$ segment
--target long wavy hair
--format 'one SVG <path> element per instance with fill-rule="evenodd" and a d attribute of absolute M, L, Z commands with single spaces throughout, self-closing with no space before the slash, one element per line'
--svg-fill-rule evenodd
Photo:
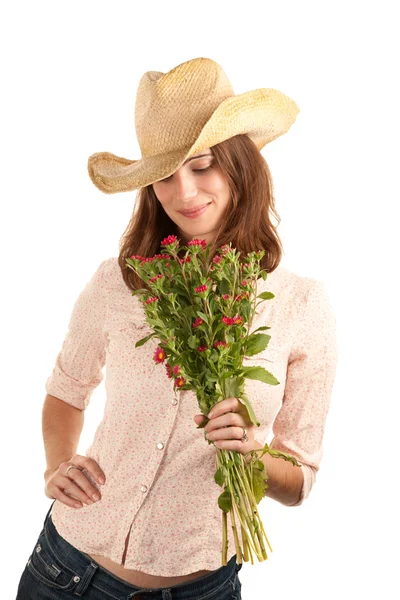
<path fill-rule="evenodd" d="M 279 265 L 283 254 L 283 247 L 277 232 L 281 219 L 275 208 L 272 177 L 267 162 L 247 134 L 239 134 L 213 146 L 211 150 L 215 157 L 215 161 L 228 180 L 231 193 L 231 198 L 220 221 L 220 225 L 210 250 L 209 263 L 222 245 L 231 243 L 243 256 L 250 252 L 265 249 L 265 254 L 261 261 L 261 267 L 269 273 L 273 272 Z M 164 252 L 159 243 L 168 235 L 176 235 L 179 239 L 180 235 L 176 225 L 165 212 L 151 185 L 139 188 L 132 216 L 125 231 L 120 239 L 118 260 L 125 283 L 132 291 L 141 288 L 149 289 L 140 277 L 126 265 L 126 258 L 135 255 L 150 257 Z M 276 226 L 272 223 L 271 216 L 276 217 Z"/>

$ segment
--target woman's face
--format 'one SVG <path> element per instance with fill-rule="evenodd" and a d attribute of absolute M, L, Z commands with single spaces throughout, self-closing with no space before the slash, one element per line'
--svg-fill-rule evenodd
<path fill-rule="evenodd" d="M 156 195 L 166 213 L 177 225 L 183 244 L 194 238 L 204 239 L 207 244 L 212 242 L 220 223 L 220 219 L 230 200 L 230 191 L 227 179 L 215 162 L 211 148 L 208 148 L 189 158 L 172 176 L 152 184 Z M 205 210 L 191 216 L 184 212 L 200 207 L 206 206 Z"/>

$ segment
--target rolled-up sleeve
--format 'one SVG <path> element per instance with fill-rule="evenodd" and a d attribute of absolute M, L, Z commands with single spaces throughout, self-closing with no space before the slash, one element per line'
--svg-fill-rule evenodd
<path fill-rule="evenodd" d="M 284 394 L 281 408 L 277 414 L 272 427 L 273 437 L 270 447 L 288 453 L 296 458 L 301 465 L 304 481 L 299 501 L 291 506 L 300 506 L 308 496 L 316 480 L 316 474 L 319 469 L 323 451 L 323 436 L 335 378 L 338 359 L 338 350 L 335 315 L 323 281 L 313 280 L 308 294 L 302 319 L 289 356 Z"/>
<path fill-rule="evenodd" d="M 104 325 L 107 308 L 107 293 L 105 276 L 104 272 L 109 259 L 105 259 L 100 265 L 78 297 L 73 307 L 69 322 L 68 331 L 56 359 L 54 368 L 52 373 L 45 383 L 46 392 L 81 410 L 85 410 L 89 403 L 93 391 L 101 382 L 104 376 L 102 370 L 106 361 L 106 337 L 104 333 Z"/>

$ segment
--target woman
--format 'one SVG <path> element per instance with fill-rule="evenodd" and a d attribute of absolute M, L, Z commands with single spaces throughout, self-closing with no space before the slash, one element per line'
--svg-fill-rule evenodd
<path fill-rule="evenodd" d="M 111 598 L 174 598 L 218 600 L 242 597 L 232 530 L 228 528 L 229 562 L 221 566 L 221 511 L 216 502 L 221 490 L 214 482 L 215 446 L 245 454 L 263 446 L 272 425 L 274 437 L 269 447 L 286 451 L 299 460 L 301 469 L 286 461 L 263 456 L 269 478 L 267 496 L 288 506 L 299 506 L 309 495 L 322 455 L 322 438 L 336 367 L 335 319 L 323 283 L 279 267 L 283 249 L 270 217 L 275 213 L 272 178 L 259 149 L 291 128 L 299 109 L 291 99 L 276 90 L 262 89 L 235 96 L 226 74 L 214 60 L 199 58 L 182 63 L 167 73 L 148 72 L 141 78 L 136 98 L 135 123 L 143 159 L 134 162 L 103 151 L 89 157 L 89 175 L 96 186 L 106 194 L 139 189 L 137 205 L 120 247 L 120 255 L 103 261 L 74 304 L 68 331 L 51 376 L 46 383 L 47 394 L 43 410 L 43 431 L 46 453 L 45 494 L 54 501 L 20 580 L 17 599 L 83 596 L 88 599 Z M 275 387 L 247 379 L 247 392 L 261 426 L 256 429 L 236 397 L 223 400 L 210 412 L 206 432 L 214 444 L 205 444 L 195 393 L 180 390 L 178 399 L 164 370 L 152 360 L 158 342 L 154 339 L 135 349 L 135 343 L 152 331 L 145 321 L 143 309 L 132 291 L 144 286 L 136 274 L 125 266 L 125 258 L 134 255 L 151 256 L 162 251 L 160 240 L 173 233 L 184 244 L 197 237 L 211 244 L 211 259 L 222 245 L 229 242 L 243 253 L 265 248 L 261 265 L 270 275 L 258 284 L 275 293 L 275 302 L 264 303 L 253 323 L 253 329 L 270 322 L 272 335 L 268 349 L 249 360 L 249 364 L 266 364 L 282 384 Z M 103 380 L 103 365 L 107 365 L 105 414 L 85 455 L 76 454 L 84 411 L 96 386 Z"/>

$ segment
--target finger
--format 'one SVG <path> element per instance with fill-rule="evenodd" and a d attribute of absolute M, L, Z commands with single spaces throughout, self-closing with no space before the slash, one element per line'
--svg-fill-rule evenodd
<path fill-rule="evenodd" d="M 204 428 L 205 431 L 208 432 L 221 428 L 225 428 L 234 426 L 239 427 L 246 427 L 247 425 L 244 421 L 242 416 L 238 413 L 234 412 L 230 412 L 210 419 L 210 420 Z"/>
<path fill-rule="evenodd" d="M 71 507 L 82 508 L 83 504 L 83 500 L 82 496 L 85 496 L 81 489 L 66 477 L 61 477 L 59 476 L 48 483 L 47 490 L 51 493 L 52 497 Z M 85 500 L 84 504 L 89 504 L 89 502 Z"/>
<path fill-rule="evenodd" d="M 71 469 L 65 477 L 68 481 L 72 483 L 72 487 L 64 482 L 64 477 L 63 480 L 62 487 L 72 494 L 78 499 L 88 504 L 90 504 L 101 499 L 100 490 L 96 489 L 83 472 L 78 469 Z M 78 490 L 78 494 L 77 496 L 76 490 Z"/>
<path fill-rule="evenodd" d="M 218 402 L 215 405 L 208 414 L 208 418 L 214 418 L 223 414 L 231 411 L 236 409 L 240 403 L 237 398 L 230 397 L 230 398 L 225 399 Z"/>
<path fill-rule="evenodd" d="M 194 421 L 197 423 L 201 423 L 204 419 L 208 418 L 201 414 L 199 414 L 194 416 Z"/>
<path fill-rule="evenodd" d="M 69 462 L 70 463 L 85 469 L 90 472 L 90 473 L 97 482 L 101 484 L 105 483 L 106 477 L 104 472 L 96 461 L 92 458 L 76 454 Z"/>
<path fill-rule="evenodd" d="M 211 441 L 220 441 L 225 440 L 236 441 L 240 441 L 243 436 L 243 427 L 226 427 L 224 428 L 220 428 L 209 432 L 206 437 Z"/>
<path fill-rule="evenodd" d="M 231 439 L 227 440 L 218 440 L 214 442 L 214 444 L 218 449 L 223 450 L 238 452 L 238 453 L 245 454 L 243 441 L 238 440 L 234 440 Z"/>
<path fill-rule="evenodd" d="M 208 422 L 209 421 L 208 418 L 203 415 L 196 415 L 194 418 L 194 420 L 197 426 L 197 429 L 200 429 L 204 427 Z"/>
<path fill-rule="evenodd" d="M 55 491 L 54 492 L 53 497 L 61 502 L 66 505 L 72 508 L 82 508 L 83 504 L 80 502 L 64 493 L 60 488 L 56 487 Z"/>

